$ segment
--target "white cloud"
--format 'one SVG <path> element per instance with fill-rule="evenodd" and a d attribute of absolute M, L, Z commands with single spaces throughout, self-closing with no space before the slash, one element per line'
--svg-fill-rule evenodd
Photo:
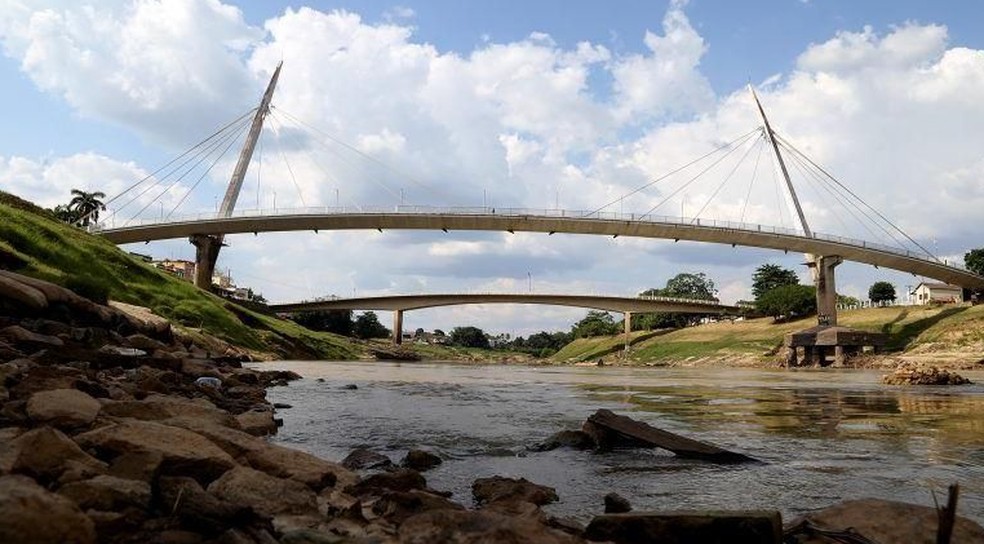
<path fill-rule="evenodd" d="M 744 88 L 716 97 L 700 67 L 710 44 L 690 25 L 683 2 L 673 2 L 662 20 L 661 32 L 644 34 L 645 54 L 620 55 L 589 41 L 562 48 L 550 35 L 530 29 L 526 39 L 503 44 L 488 40 L 472 51 L 447 52 L 420 41 L 396 9 L 386 24 L 368 24 L 355 12 L 289 9 L 256 28 L 246 23 L 238 9 L 214 0 L 122 1 L 91 7 L 58 1 L 28 8 L 19 3 L 0 8 L 0 34 L 4 49 L 41 90 L 62 97 L 80 114 L 124 126 L 155 141 L 185 146 L 255 104 L 271 69 L 282 59 L 285 64 L 265 138 L 260 193 L 251 172 L 240 206 L 283 206 L 335 204 L 394 205 L 404 194 L 408 203 L 466 205 L 509 206 L 591 209 L 615 200 L 609 211 L 643 212 L 666 199 L 656 214 L 694 214 L 713 194 L 705 218 L 793 224 L 767 148 L 744 146 L 732 158 L 749 153 L 721 190 L 716 189 L 734 164 L 726 161 L 671 197 L 691 173 L 685 173 L 619 203 L 618 197 L 760 124 Z M 771 77 L 760 86 L 760 96 L 778 131 L 881 211 L 922 240 L 939 238 L 942 251 L 955 254 L 978 242 L 984 204 L 984 136 L 972 128 L 984 124 L 984 52 L 950 45 L 945 26 L 905 23 L 882 34 L 871 28 L 844 32 L 803 49 L 792 72 Z M 272 300 L 296 298 L 299 284 L 315 293 L 392 292 L 409 289 L 452 290 L 521 286 L 526 269 L 535 269 L 536 283 L 569 290 L 629 291 L 660 285 L 695 251 L 707 255 L 699 264 L 713 271 L 724 296 L 746 296 L 751 267 L 737 250 L 605 238 L 450 234 L 441 239 L 371 232 L 233 237 L 221 263 L 274 281 L 260 286 Z M 2 185 L 48 205 L 61 201 L 71 185 L 93 180 L 120 188 L 126 175 L 142 175 L 135 166 L 121 163 L 117 178 L 103 175 L 113 164 L 74 155 L 45 164 L 36 159 L 8 158 L 0 163 Z M 867 238 L 875 237 L 834 204 L 833 196 L 790 166 L 814 230 Z M 863 285 L 873 272 L 863 267 L 843 267 L 844 285 Z M 507 308 L 490 314 L 502 323 L 548 315 Z M 229 175 L 218 170 L 200 202 L 208 209 Z M 390 166 L 386 169 L 331 140 L 344 142 Z M 612 81 L 611 93 L 593 91 L 588 81 Z M 310 133 L 292 122 L 287 113 L 326 133 Z M 786 266 L 796 266 L 799 258 L 778 256 Z"/>

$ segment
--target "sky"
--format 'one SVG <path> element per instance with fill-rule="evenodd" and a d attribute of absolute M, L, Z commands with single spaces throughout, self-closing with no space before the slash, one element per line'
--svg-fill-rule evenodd
<path fill-rule="evenodd" d="M 975 2 L 769 0 L 752 2 L 698 0 L 593 2 L 556 0 L 307 2 L 190 0 L 8 0 L 0 4 L 0 99 L 6 106 L 0 130 L 0 188 L 50 207 L 68 200 L 70 188 L 104 191 L 111 198 L 145 177 L 150 181 L 114 201 L 107 215 L 112 222 L 214 212 L 232 172 L 236 148 L 181 175 L 149 174 L 256 106 L 276 64 L 284 67 L 237 209 L 313 206 L 489 206 L 611 211 L 731 220 L 797 229 L 787 196 L 779 191 L 774 160 L 754 131 L 761 123 L 746 87 L 754 85 L 776 131 L 922 246 L 952 263 L 984 243 L 984 130 L 984 8 Z M 750 298 L 751 272 L 766 261 L 795 269 L 807 280 L 802 256 L 762 250 L 671 241 L 562 235 L 372 231 L 233 235 L 220 256 L 218 267 L 272 301 L 287 302 L 330 295 L 460 292 L 528 292 L 633 295 L 683 272 L 703 272 L 713 279 L 724 302 Z M 515 334 L 567 329 L 586 311 L 542 306 L 486 305 L 407 312 L 404 327 L 432 329 L 468 325 Z M 898 233 L 885 223 L 869 223 L 799 164 L 790 165 L 794 182 L 813 230 L 893 245 Z M 848 262 L 838 269 L 838 291 L 863 299 L 873 281 L 888 280 L 902 293 L 921 278 Z M 750 131 L 753 136 L 691 183 L 688 170 L 633 194 L 634 190 Z M 194 258 L 193 246 L 180 240 L 124 247 L 157 257 Z"/>

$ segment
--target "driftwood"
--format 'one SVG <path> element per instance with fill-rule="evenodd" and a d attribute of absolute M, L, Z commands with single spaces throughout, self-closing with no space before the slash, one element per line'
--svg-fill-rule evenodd
<path fill-rule="evenodd" d="M 672 452 L 679 457 L 697 459 L 726 464 L 751 462 L 755 463 L 760 461 L 740 453 L 729 451 L 710 444 L 684 437 L 614 413 L 605 409 L 601 409 L 588 418 L 583 427 L 584 432 L 592 436 L 599 450 L 608 450 L 615 446 L 658 447 Z"/>

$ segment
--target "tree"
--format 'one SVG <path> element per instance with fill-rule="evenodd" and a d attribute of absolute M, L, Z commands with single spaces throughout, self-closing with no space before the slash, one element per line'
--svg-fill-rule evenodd
<path fill-rule="evenodd" d="M 778 321 L 810 314 L 816 311 L 816 292 L 815 287 L 797 284 L 779 286 L 764 293 L 756 302 L 757 311 L 764 315 L 771 315 Z"/>
<path fill-rule="evenodd" d="M 965 254 L 964 259 L 964 263 L 967 269 L 976 274 L 984 276 L 984 248 L 977 248 L 979 249 L 974 249 Z"/>
<path fill-rule="evenodd" d="M 98 223 L 99 210 L 105 210 L 106 208 L 101 199 L 107 196 L 103 193 L 98 191 L 94 192 L 87 192 L 73 188 L 70 193 L 74 195 L 68 206 L 70 210 L 74 213 L 80 226 L 89 226 L 90 223 Z"/>
<path fill-rule="evenodd" d="M 67 205 L 57 205 L 52 211 L 56 218 L 70 224 L 75 224 L 78 220 L 77 214 Z"/>
<path fill-rule="evenodd" d="M 794 271 L 782 268 L 781 266 L 767 263 L 762 265 L 757 268 L 752 277 L 752 293 L 757 301 L 766 293 L 778 287 L 790 285 L 797 285 L 799 281 L 798 277 Z"/>
<path fill-rule="evenodd" d="M 861 306 L 861 301 L 855 297 L 851 296 L 844 295 L 838 294 L 836 300 L 838 305 L 848 306 L 846 307 Z"/>
<path fill-rule="evenodd" d="M 352 318 L 353 311 L 349 310 L 320 310 L 295 314 L 290 318 L 297 323 L 311 330 L 318 331 L 328 332 L 346 336 L 352 335 L 354 324 Z"/>
<path fill-rule="evenodd" d="M 353 325 L 353 332 L 355 336 L 361 339 L 378 338 L 384 338 L 390 335 L 390 331 L 380 323 L 375 313 L 371 311 L 367 311 L 357 316 Z"/>
<path fill-rule="evenodd" d="M 490 347 L 489 340 L 483 330 L 473 326 L 465 326 L 463 327 L 456 327 L 452 329 L 449 335 L 449 343 L 453 345 L 475 348 L 483 348 L 487 349 Z"/>
<path fill-rule="evenodd" d="M 650 296 L 693 299 L 702 300 L 717 300 L 716 296 L 717 292 L 714 282 L 703 273 L 680 273 L 667 281 L 664 288 L 649 288 L 638 295 L 644 297 Z M 649 330 L 665 328 L 680 328 L 698 323 L 701 318 L 701 314 L 666 313 L 649 313 L 645 314 L 635 314 L 632 318 L 632 330 Z"/>
<path fill-rule="evenodd" d="M 889 301 L 893 301 L 897 299 L 895 287 L 891 283 L 884 281 L 877 281 L 869 287 L 868 296 L 873 303 L 879 303 Z"/>
<path fill-rule="evenodd" d="M 585 318 L 575 324 L 572 328 L 572 334 L 574 338 L 578 338 L 598 336 L 603 336 L 617 334 L 618 328 L 614 321 L 614 319 L 609 312 L 590 310 Z"/>

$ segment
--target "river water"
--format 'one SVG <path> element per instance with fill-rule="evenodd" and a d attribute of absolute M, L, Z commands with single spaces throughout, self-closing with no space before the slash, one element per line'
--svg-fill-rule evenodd
<path fill-rule="evenodd" d="M 305 378 L 269 392 L 268 399 L 294 406 L 278 412 L 285 425 L 273 440 L 337 462 L 358 446 L 368 447 L 399 461 L 409 448 L 425 448 L 445 458 L 444 465 L 424 474 L 432 488 L 453 491 L 455 501 L 471 503 L 470 485 L 474 479 L 494 475 L 521 477 L 556 488 L 561 500 L 546 510 L 583 521 L 602 511 L 602 497 L 613 490 L 630 500 L 635 509 L 770 508 L 781 510 L 785 518 L 848 498 L 873 497 L 933 505 L 932 491 L 945 501 L 947 484 L 961 484 L 959 513 L 984 524 L 984 385 L 984 372 L 961 372 L 978 384 L 958 387 L 893 387 L 879 384 L 880 372 L 851 370 L 793 371 L 735 369 L 483 366 L 436 363 L 357 362 L 282 362 L 258 364 L 262 369 L 291 369 Z M 658 450 L 624 450 L 603 454 L 565 450 L 530 452 L 526 448 L 563 429 L 575 429 L 598 408 L 607 408 L 665 429 L 756 457 L 766 464 L 750 466 L 722 466 L 676 458 Z"/>

